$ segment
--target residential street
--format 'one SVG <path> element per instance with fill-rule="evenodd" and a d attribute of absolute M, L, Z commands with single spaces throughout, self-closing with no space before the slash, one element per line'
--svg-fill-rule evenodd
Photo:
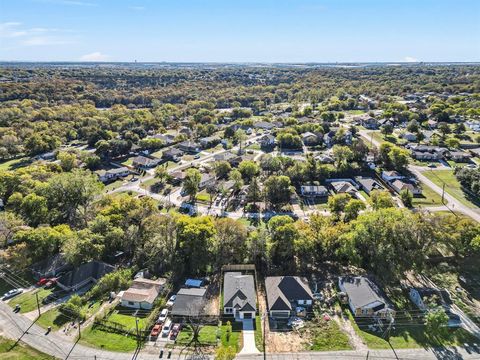
<path fill-rule="evenodd" d="M 37 325 L 31 326 L 32 322 L 23 315 L 14 313 L 6 303 L 0 301 L 0 335 L 13 339 L 18 339 L 27 328 L 28 332 L 22 337 L 22 341 L 36 349 L 52 356 L 62 359 L 122 360 L 143 359 L 148 360 L 159 359 L 159 353 L 160 349 L 148 347 L 136 354 L 130 353 L 120 353 L 91 348 L 86 346 L 74 343 L 54 333 L 45 336 L 45 330 Z M 326 352 L 320 352 L 277 354 L 267 354 L 267 360 L 295 360 L 338 359 L 366 359 L 368 354 L 368 359 L 456 359 L 480 359 L 480 353 L 478 347 L 476 349 L 450 348 L 432 350 L 418 349 L 396 350 L 398 358 L 396 358 L 392 350 L 369 350 Z M 251 360 L 263 360 L 263 353 L 257 354 L 239 354 L 236 359 Z M 189 357 L 173 353 L 171 359 L 185 359 Z"/>
<path fill-rule="evenodd" d="M 478 211 L 468 207 L 464 205 L 452 196 L 445 191 L 444 197 L 446 200 L 450 209 L 464 214 L 470 217 L 480 223 L 480 214 Z M 423 171 L 430 171 L 430 168 L 413 165 L 409 165 L 408 170 L 414 174 L 418 179 L 420 181 L 428 186 L 435 192 L 441 196 L 443 192 L 442 188 L 437 185 L 422 174 Z M 376 147 L 380 147 L 380 142 L 368 135 L 372 131 L 360 130 L 358 133 L 367 141 L 371 141 Z M 438 208 L 429 208 L 430 211 L 434 211 Z M 439 208 L 437 209 L 443 212 L 443 209 Z"/>

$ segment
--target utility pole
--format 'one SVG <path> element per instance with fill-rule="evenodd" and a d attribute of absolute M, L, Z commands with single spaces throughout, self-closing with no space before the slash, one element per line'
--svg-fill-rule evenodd
<path fill-rule="evenodd" d="M 82 338 L 81 337 L 81 326 L 80 319 L 78 319 L 78 339 Z"/>
<path fill-rule="evenodd" d="M 262 313 L 263 327 L 263 340 L 264 356 L 264 360 L 266 360 L 266 336 L 265 332 L 266 326 L 266 313 L 264 313 L 263 315 Z"/>
<path fill-rule="evenodd" d="M 137 342 L 137 346 L 139 346 L 139 331 L 138 324 L 139 320 L 138 317 L 135 318 L 136 326 Z"/>
<path fill-rule="evenodd" d="M 39 301 L 38 297 L 38 293 L 37 292 L 35 293 L 37 306 L 38 313 L 38 317 L 40 317 L 41 314 L 40 309 Z"/>
<path fill-rule="evenodd" d="M 443 183 L 442 190 L 442 204 L 444 204 L 444 200 L 445 188 L 445 183 Z"/>

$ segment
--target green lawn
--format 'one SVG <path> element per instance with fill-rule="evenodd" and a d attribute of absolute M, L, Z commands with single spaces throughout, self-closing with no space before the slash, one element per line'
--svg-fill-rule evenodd
<path fill-rule="evenodd" d="M 55 307 L 41 314 L 40 318 L 37 320 L 37 324 L 45 328 L 51 326 L 53 330 L 57 330 L 64 326 L 69 322 L 75 320 L 70 317 L 66 316 L 60 312 L 59 307 Z M 93 306 L 89 308 L 89 303 L 85 304 L 83 308 L 84 308 L 86 318 L 93 316 L 101 306 L 101 302 L 96 301 Z"/>
<path fill-rule="evenodd" d="M 32 360 L 53 359 L 55 358 L 35 350 L 27 345 L 20 342 L 16 346 L 12 348 L 15 343 L 15 341 L 3 338 L 0 337 L 0 356 L 2 360 Z"/>
<path fill-rule="evenodd" d="M 227 339 L 227 323 L 224 323 L 220 326 L 208 325 L 204 326 L 200 329 L 199 336 L 199 340 L 201 344 L 208 345 L 217 345 L 217 337 L 219 337 L 220 343 L 224 346 L 231 346 L 235 348 L 237 352 L 240 350 L 241 329 L 242 325 L 239 323 L 231 322 L 232 331 L 229 339 Z M 187 344 L 192 340 L 193 332 L 190 326 L 185 326 L 181 331 L 177 338 L 176 343 L 178 344 L 185 345 Z"/>
<path fill-rule="evenodd" d="M 59 312 L 58 308 L 53 308 L 44 313 L 42 313 L 40 317 L 36 323 L 40 326 L 44 328 L 51 326 L 53 330 L 57 330 L 72 320 Z"/>
<path fill-rule="evenodd" d="M 462 345 L 466 343 L 472 343 L 476 342 L 476 339 L 463 329 L 455 329 L 449 330 L 449 334 L 442 338 L 435 338 L 426 333 L 425 327 L 420 325 L 416 326 L 399 326 L 394 330 L 392 330 L 389 339 L 391 346 L 396 349 L 431 347 L 445 346 Z M 376 333 L 367 331 L 366 326 L 362 326 L 361 330 L 349 312 L 349 317 L 356 332 L 360 336 L 370 349 L 389 349 L 391 348 L 388 342 L 382 338 L 380 333 Z"/>
<path fill-rule="evenodd" d="M 95 326 L 90 326 L 82 332 L 81 342 L 88 344 L 94 347 L 101 348 L 106 350 L 124 352 L 135 350 L 137 344 L 135 336 L 127 336 L 124 334 L 111 332 Z M 125 331 L 131 334 L 135 334 L 136 330 L 136 318 L 129 314 L 121 313 L 124 311 L 131 313 L 132 309 L 118 306 L 107 316 L 107 321 L 118 323 L 125 327 Z M 146 315 L 138 318 L 139 320 L 139 329 L 143 330 L 146 325 Z"/>
<path fill-rule="evenodd" d="M 433 171 L 428 171 L 422 172 L 425 176 L 437 185 L 441 187 L 445 184 L 445 191 L 463 204 L 467 206 L 473 208 L 477 207 L 468 199 L 468 195 L 465 194 L 462 189 L 460 184 L 457 180 L 452 170 L 435 170 Z"/>
<path fill-rule="evenodd" d="M 100 329 L 89 326 L 88 328 L 82 331 L 80 342 L 88 345 L 110 351 L 127 352 L 135 350 L 137 346 L 137 342 L 135 336 L 127 336 L 120 334 L 104 331 Z"/>
<path fill-rule="evenodd" d="M 1 163 L 0 164 L 0 170 L 13 170 L 20 167 L 26 166 L 30 161 L 30 159 L 26 157 L 22 158 L 19 158 L 5 161 Z"/>
<path fill-rule="evenodd" d="M 310 332 L 310 345 L 307 350 L 316 351 L 325 351 L 348 350 L 353 349 L 349 343 L 349 337 L 343 332 L 341 330 L 336 322 L 332 320 L 328 321 L 321 319 L 320 321 L 310 328 L 305 328 L 305 330 Z"/>
<path fill-rule="evenodd" d="M 259 313 L 260 314 L 256 316 L 255 321 L 255 343 L 258 350 L 259 348 L 259 351 L 263 351 L 263 333 L 262 322 L 261 317 L 263 316 Z"/>
<path fill-rule="evenodd" d="M 21 307 L 21 313 L 25 313 L 37 309 L 37 305 L 36 298 L 35 294 L 37 293 L 40 306 L 42 306 L 42 300 L 46 297 L 53 292 L 53 289 L 48 289 L 40 288 L 22 294 L 12 299 L 9 303 L 10 307 L 15 307 L 18 303 Z"/>
<path fill-rule="evenodd" d="M 196 200 L 200 202 L 204 202 L 207 203 L 209 202 L 211 198 L 210 194 L 209 194 L 204 190 L 200 192 L 196 195 Z"/>
<path fill-rule="evenodd" d="M 435 192 L 429 187 L 425 184 L 422 184 L 422 196 L 413 197 L 412 202 L 414 207 L 420 207 L 437 206 L 442 205 L 441 198 L 442 197 Z"/>

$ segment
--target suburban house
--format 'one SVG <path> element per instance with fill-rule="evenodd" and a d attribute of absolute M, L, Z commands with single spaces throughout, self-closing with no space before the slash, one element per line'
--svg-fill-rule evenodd
<path fill-rule="evenodd" d="M 398 193 L 400 193 L 405 190 L 410 192 L 413 196 L 417 196 L 422 194 L 422 190 L 417 185 L 412 182 L 403 180 L 396 180 L 390 183 L 390 184 L 393 189 Z"/>
<path fill-rule="evenodd" d="M 382 190 L 384 189 L 382 185 L 374 179 L 369 177 L 355 177 L 355 180 L 360 186 L 368 195 L 371 191 L 376 190 Z"/>
<path fill-rule="evenodd" d="M 186 175 L 186 173 L 182 171 L 176 171 L 172 173 L 171 173 L 169 177 L 169 183 L 173 185 L 178 185 L 185 179 Z"/>
<path fill-rule="evenodd" d="M 182 288 L 177 292 L 175 302 L 172 307 L 171 316 L 177 319 L 187 318 L 190 317 L 194 317 L 205 314 L 206 296 L 206 288 Z"/>
<path fill-rule="evenodd" d="M 176 148 L 172 148 L 167 150 L 166 150 L 162 153 L 162 157 L 164 160 L 178 162 L 184 154 L 182 150 Z"/>
<path fill-rule="evenodd" d="M 275 144 L 275 138 L 273 135 L 267 134 L 265 135 L 259 139 L 259 140 L 261 147 L 266 148 L 270 148 L 274 146 Z"/>
<path fill-rule="evenodd" d="M 221 140 L 219 136 L 216 135 L 212 136 L 206 137 L 199 139 L 199 142 L 202 148 L 209 148 L 214 146 L 220 143 Z"/>
<path fill-rule="evenodd" d="M 76 291 L 92 283 L 95 283 L 101 278 L 108 273 L 112 272 L 115 268 L 112 266 L 103 262 L 97 261 L 91 261 L 91 262 L 82 264 L 76 267 L 72 270 L 60 277 L 57 282 L 57 285 L 61 288 L 66 291 Z"/>
<path fill-rule="evenodd" d="M 100 181 L 105 183 L 110 181 L 114 181 L 120 178 L 128 176 L 130 174 L 130 170 L 126 167 L 118 167 L 120 168 L 116 168 L 108 170 L 99 170 L 95 173 L 98 175 Z"/>
<path fill-rule="evenodd" d="M 242 160 L 241 156 L 235 154 L 229 151 L 223 153 L 214 155 L 214 159 L 216 162 L 221 161 L 226 161 L 232 165 L 234 166 L 238 166 L 238 165 Z"/>
<path fill-rule="evenodd" d="M 154 167 L 158 165 L 160 161 L 160 159 L 147 157 L 143 156 L 139 155 L 141 156 L 134 157 L 132 160 L 132 165 L 134 168 L 141 169 L 145 169 Z"/>
<path fill-rule="evenodd" d="M 165 145 L 170 145 L 174 143 L 175 141 L 175 136 L 171 134 L 158 134 L 151 136 L 156 139 L 162 140 Z"/>
<path fill-rule="evenodd" d="M 418 140 L 417 139 L 417 135 L 413 133 L 409 132 L 407 132 L 400 136 L 406 140 L 410 142 Z"/>
<path fill-rule="evenodd" d="M 351 195 L 352 196 L 356 196 L 357 190 L 350 182 L 344 181 L 334 181 L 330 183 L 336 193 L 347 193 Z"/>
<path fill-rule="evenodd" d="M 305 145 L 315 145 L 318 143 L 318 139 L 317 135 L 311 132 L 304 132 L 306 133 L 302 133 L 301 136 L 302 140 Z"/>
<path fill-rule="evenodd" d="M 313 303 L 313 295 L 306 279 L 296 276 L 275 276 L 265 278 L 265 286 L 266 290 L 268 311 L 270 316 L 274 318 L 288 318 L 293 315 L 297 315 L 297 307 L 304 309 L 306 307 L 311 307 Z"/>
<path fill-rule="evenodd" d="M 370 117 L 364 118 L 362 118 L 359 123 L 367 129 L 369 129 L 373 130 L 378 129 L 379 125 L 379 123 L 376 119 L 369 116 Z"/>
<path fill-rule="evenodd" d="M 381 293 L 379 288 L 371 281 L 367 278 L 362 276 L 347 276 L 339 278 L 339 287 L 342 293 L 344 302 L 348 304 L 352 312 L 355 317 L 370 317 L 377 316 L 384 317 L 388 314 L 394 315 L 394 310 L 390 308 L 388 303 Z"/>
<path fill-rule="evenodd" d="M 199 183 L 199 189 L 203 189 L 215 185 L 215 176 L 211 175 L 207 173 L 203 173 L 201 176 L 201 179 Z"/>
<path fill-rule="evenodd" d="M 183 151 L 189 153 L 197 153 L 201 151 L 201 145 L 195 142 L 191 141 L 185 141 L 178 144 L 178 148 Z"/>
<path fill-rule="evenodd" d="M 334 164 L 334 159 L 330 156 L 326 154 L 321 154 L 317 156 L 316 159 L 322 163 Z"/>
<path fill-rule="evenodd" d="M 154 302 L 157 298 L 159 294 L 163 289 L 166 283 L 166 279 L 162 278 L 156 280 L 152 280 L 144 278 L 139 277 L 139 278 L 134 279 L 130 288 L 123 292 L 121 299 L 121 306 L 128 307 L 138 309 L 152 309 Z"/>
<path fill-rule="evenodd" d="M 275 128 L 276 126 L 275 124 L 268 122 L 262 121 L 258 121 L 260 122 L 256 122 L 253 126 L 257 129 L 267 130 L 271 130 Z"/>
<path fill-rule="evenodd" d="M 450 155 L 450 159 L 456 162 L 468 162 L 472 157 L 473 156 L 469 153 L 462 151 L 451 151 L 449 155 Z"/>
<path fill-rule="evenodd" d="M 224 274 L 223 295 L 223 310 L 225 315 L 231 315 L 236 318 L 243 319 L 251 319 L 255 318 L 256 310 L 256 293 L 253 275 L 244 275 L 239 272 L 228 272 Z"/>
<path fill-rule="evenodd" d="M 382 176 L 382 179 L 388 182 L 405 178 L 406 177 L 402 175 L 395 171 L 382 171 L 381 178 Z"/>
<path fill-rule="evenodd" d="M 302 185 L 301 188 L 301 192 L 302 196 L 328 196 L 328 191 L 326 187 L 325 186 L 317 185 Z"/>
<path fill-rule="evenodd" d="M 179 130 L 179 134 L 183 134 L 189 137 L 190 136 L 194 133 L 193 132 L 190 128 L 186 126 L 182 126 Z"/>

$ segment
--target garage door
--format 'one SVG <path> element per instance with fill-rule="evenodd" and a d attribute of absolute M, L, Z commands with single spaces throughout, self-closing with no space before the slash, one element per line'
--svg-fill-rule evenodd
<path fill-rule="evenodd" d="M 251 319 L 252 317 L 252 313 L 248 312 L 247 312 L 242 315 L 244 315 L 244 319 Z"/>

